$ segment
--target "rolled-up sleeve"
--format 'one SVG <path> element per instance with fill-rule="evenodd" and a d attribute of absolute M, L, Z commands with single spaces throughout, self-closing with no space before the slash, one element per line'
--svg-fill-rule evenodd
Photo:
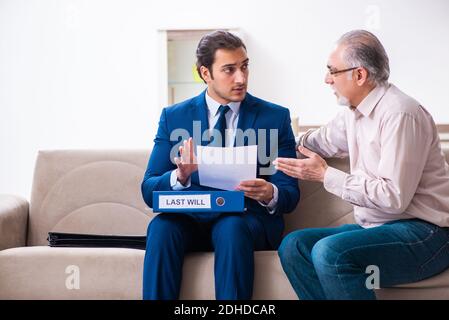
<path fill-rule="evenodd" d="M 348 156 L 348 149 L 346 128 L 345 119 L 344 119 L 346 111 L 342 111 L 331 121 L 327 124 L 311 132 L 307 132 L 300 142 L 303 146 L 313 151 L 323 157 L 326 158 L 334 157 L 343 158 Z"/>

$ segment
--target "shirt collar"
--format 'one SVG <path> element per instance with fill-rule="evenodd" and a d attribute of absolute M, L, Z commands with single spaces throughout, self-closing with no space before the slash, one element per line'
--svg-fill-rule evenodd
<path fill-rule="evenodd" d="M 209 111 L 212 116 L 214 116 L 216 115 L 221 104 L 210 97 L 206 89 L 206 96 L 205 94 L 206 103 L 208 107 Z M 238 115 L 241 102 L 231 102 L 227 104 L 234 113 L 234 114 Z"/>
<path fill-rule="evenodd" d="M 385 84 L 387 85 L 379 85 L 374 88 L 362 101 L 357 107 L 355 111 L 361 115 L 368 117 L 377 105 L 384 95 L 390 86 L 390 84 Z"/>

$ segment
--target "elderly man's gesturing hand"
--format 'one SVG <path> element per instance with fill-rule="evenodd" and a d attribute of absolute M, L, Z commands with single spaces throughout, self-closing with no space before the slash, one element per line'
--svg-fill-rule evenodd
<path fill-rule="evenodd" d="M 309 158 L 305 159 L 277 158 L 273 162 L 276 169 L 281 171 L 288 175 L 302 180 L 315 181 L 323 182 L 325 173 L 328 166 L 325 160 L 315 153 L 311 151 L 304 147 L 299 146 L 298 151 Z"/>

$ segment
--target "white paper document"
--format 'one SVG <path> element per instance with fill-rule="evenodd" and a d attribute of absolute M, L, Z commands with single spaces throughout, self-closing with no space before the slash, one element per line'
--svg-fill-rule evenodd
<path fill-rule="evenodd" d="M 252 146 L 230 147 L 221 148 L 217 147 L 197 146 L 197 154 L 199 181 L 201 185 L 225 190 L 232 191 L 238 186 L 241 181 L 256 179 L 257 163 L 257 145 Z"/>

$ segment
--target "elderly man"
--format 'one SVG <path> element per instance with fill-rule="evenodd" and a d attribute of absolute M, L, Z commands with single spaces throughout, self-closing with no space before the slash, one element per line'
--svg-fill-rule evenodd
<path fill-rule="evenodd" d="M 449 266 L 449 170 L 441 150 L 438 134 L 432 117 L 418 102 L 387 82 L 389 77 L 389 60 L 381 42 L 371 33 L 360 29 L 342 35 L 328 61 L 328 70 L 325 81 L 334 91 L 339 103 L 348 107 L 337 115 L 331 122 L 317 130 L 308 132 L 301 137 L 298 150 L 306 159 L 292 159 L 278 158 L 274 162 L 278 170 L 298 179 L 323 182 L 326 190 L 353 204 L 355 223 L 334 228 L 314 228 L 293 232 L 284 238 L 279 250 L 282 265 L 298 297 L 302 299 L 376 299 L 368 270 L 377 270 L 381 288 L 418 281 L 440 273 Z M 349 174 L 328 166 L 322 157 L 344 157 L 349 156 L 351 170 Z"/>

